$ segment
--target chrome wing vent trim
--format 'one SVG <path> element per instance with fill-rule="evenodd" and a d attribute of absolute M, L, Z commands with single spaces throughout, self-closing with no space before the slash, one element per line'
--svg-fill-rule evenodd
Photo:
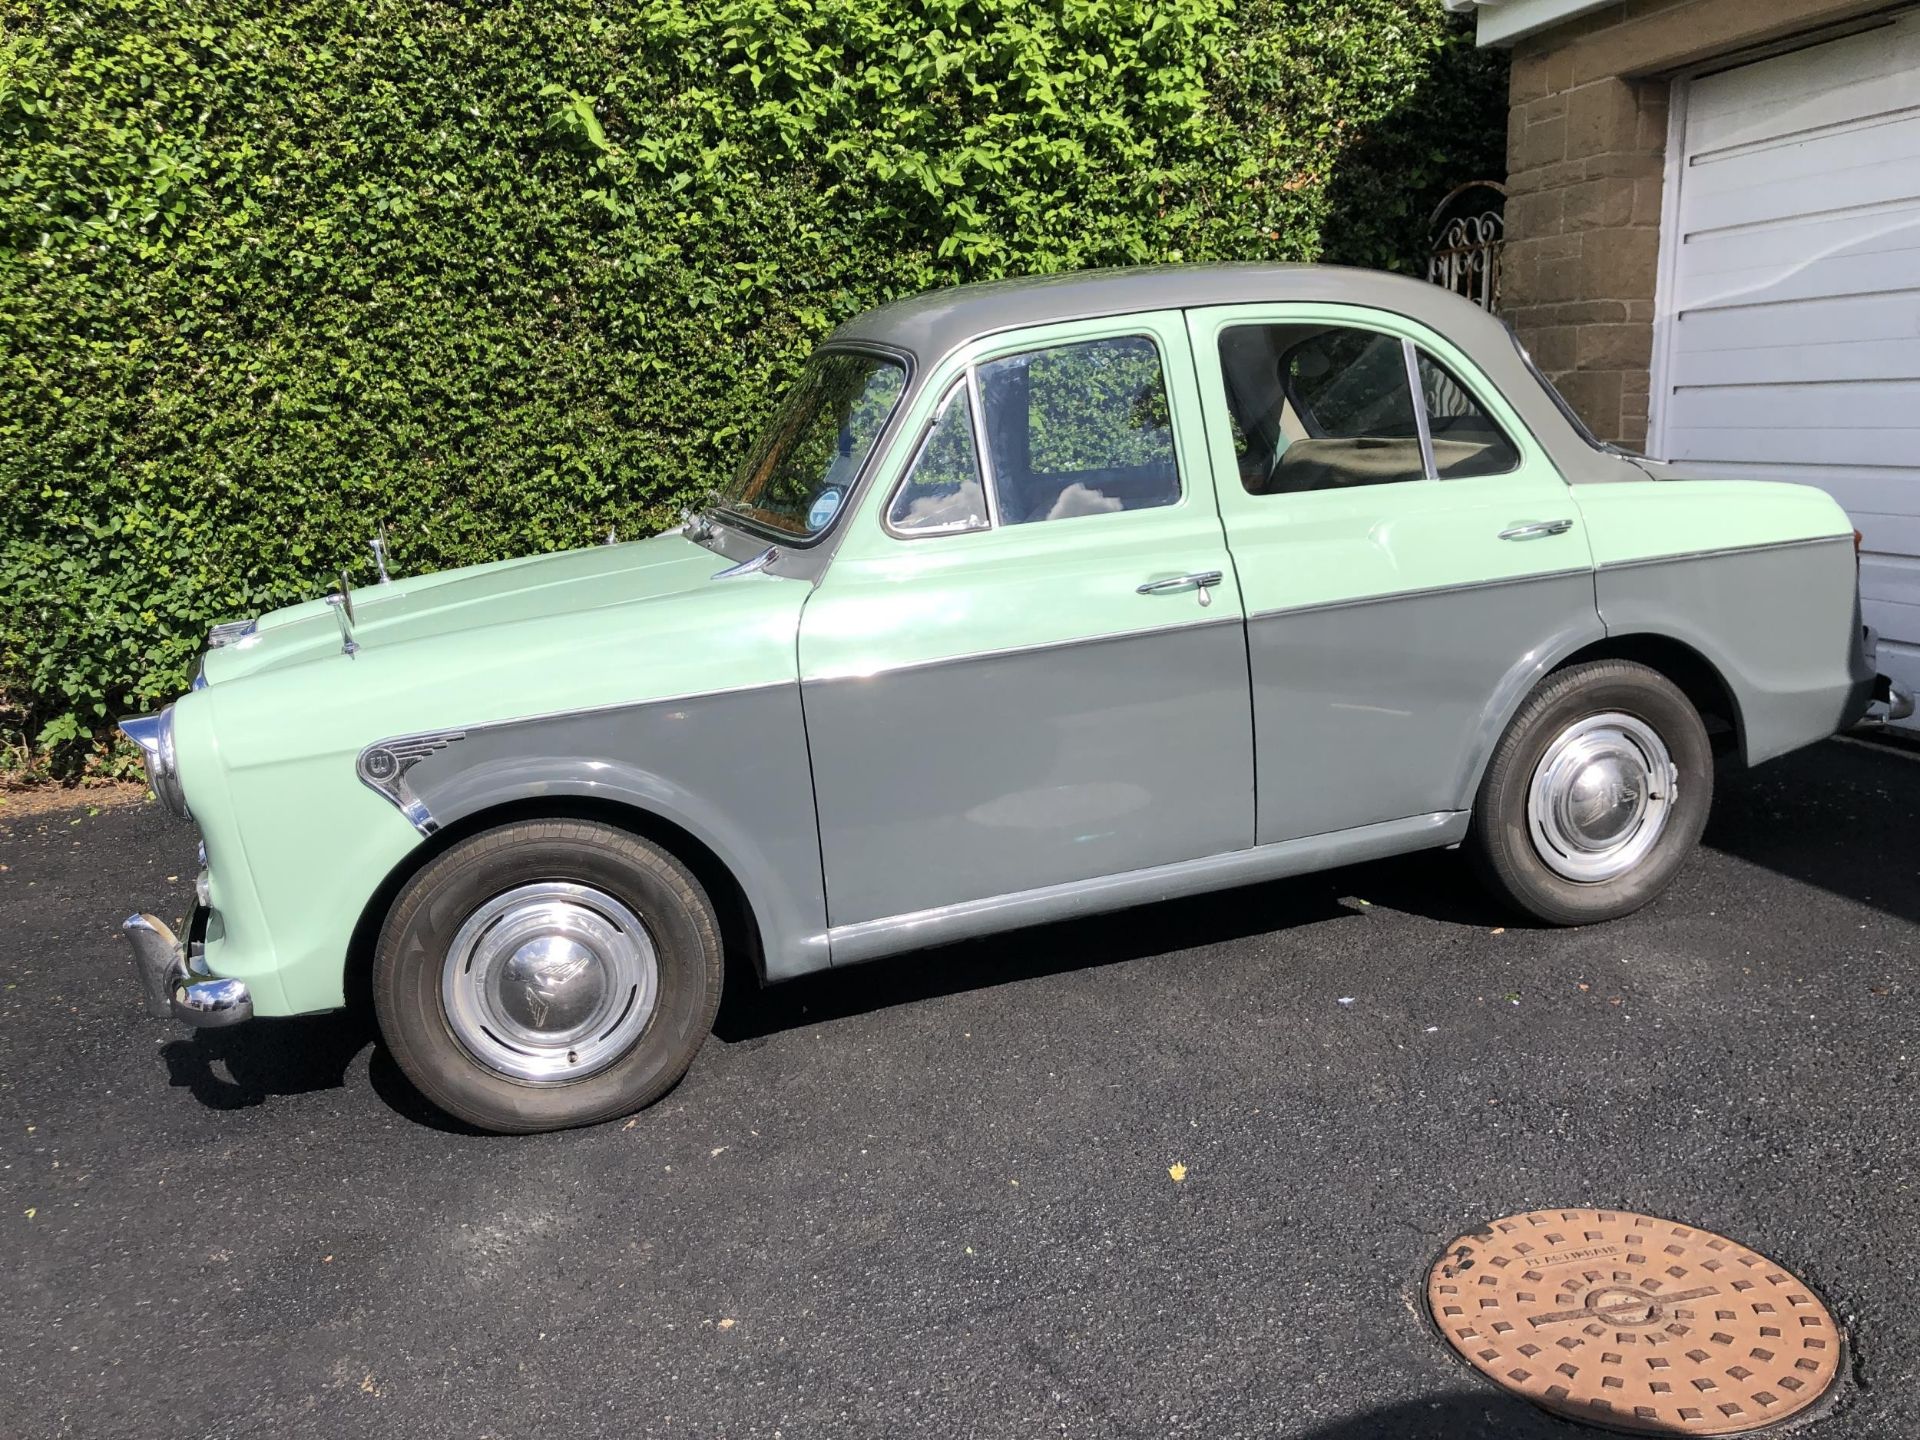
<path fill-rule="evenodd" d="M 407 782 L 406 775 L 416 764 L 466 737 L 466 730 L 446 730 L 381 740 L 366 747 L 357 758 L 356 769 L 361 781 L 393 803 L 422 835 L 432 835 L 439 827 L 428 808 Z"/>

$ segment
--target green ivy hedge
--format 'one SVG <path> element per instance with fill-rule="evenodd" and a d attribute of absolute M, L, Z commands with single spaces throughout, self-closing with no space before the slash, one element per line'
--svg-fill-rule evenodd
<path fill-rule="evenodd" d="M 208 624 L 316 594 L 337 565 L 365 567 L 364 537 L 384 518 L 398 569 L 420 570 L 656 529 L 731 465 L 776 388 L 812 344 L 849 314 L 903 292 L 1001 274 L 1162 260 L 1317 258 L 1405 268 L 1418 262 L 1425 212 L 1455 182 L 1500 172 L 1505 73 L 1434 0 L 512 0 L 488 4 L 433 0 L 0 0 L 0 746 L 81 761 L 109 716 L 177 694 Z"/>

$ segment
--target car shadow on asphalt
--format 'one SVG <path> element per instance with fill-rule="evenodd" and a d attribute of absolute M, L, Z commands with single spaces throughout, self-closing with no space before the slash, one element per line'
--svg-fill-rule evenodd
<path fill-rule="evenodd" d="M 1920 748 L 1900 740 L 1837 740 L 1800 750 L 1751 770 L 1723 765 L 1717 773 L 1714 805 L 1702 844 L 1719 852 L 1915 924 L 1920 924 L 1920 883 L 1916 883 L 1920 838 Z"/>
<path fill-rule="evenodd" d="M 355 1057 L 376 1038 L 370 1018 L 346 1010 L 321 1014 L 282 1018 L 264 1018 L 230 1028 L 197 1030 L 160 1048 L 173 1087 L 187 1089 L 201 1104 L 218 1111 L 252 1107 L 275 1095 L 295 1095 L 340 1088 Z"/>
<path fill-rule="evenodd" d="M 1579 1436 L 1596 1437 L 1600 1432 L 1553 1418 L 1525 1401 L 1489 1388 L 1483 1390 L 1450 1392 L 1397 1403 L 1307 1430 L 1285 1432 L 1294 1440 L 1497 1440 L 1573 1440 Z M 1651 1435 L 1683 1433 L 1656 1429 L 1637 1432 Z"/>
<path fill-rule="evenodd" d="M 1227 943 L 1355 915 L 1355 899 L 1443 922 L 1479 925 L 1523 925 L 1478 887 L 1463 859 L 1453 852 L 1432 851 L 988 936 L 760 987 L 742 965 L 730 963 L 727 991 L 713 1033 L 724 1044 L 759 1040 L 783 1031 L 961 993 Z"/>

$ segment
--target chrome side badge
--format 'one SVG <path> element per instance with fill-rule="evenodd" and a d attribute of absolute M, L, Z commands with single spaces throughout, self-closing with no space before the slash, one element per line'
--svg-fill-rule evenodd
<path fill-rule="evenodd" d="M 439 827 L 425 804 L 409 785 L 405 776 L 419 762 L 467 737 L 465 730 L 447 730 L 379 741 L 365 748 L 358 757 L 356 768 L 361 781 L 394 804 L 423 835 L 433 834 Z"/>

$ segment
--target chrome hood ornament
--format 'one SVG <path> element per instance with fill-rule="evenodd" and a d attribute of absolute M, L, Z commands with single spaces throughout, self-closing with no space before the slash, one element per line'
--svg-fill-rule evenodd
<path fill-rule="evenodd" d="M 386 561 L 388 546 L 387 533 L 383 521 L 377 525 L 375 536 L 370 540 L 368 546 L 373 556 L 379 584 L 391 583 Z"/>
<path fill-rule="evenodd" d="M 350 587 L 345 568 L 337 571 L 340 588 L 326 597 L 326 603 L 332 608 L 341 632 L 342 652 L 350 658 L 356 654 L 359 646 L 353 635 L 354 623 L 354 611 Z"/>

